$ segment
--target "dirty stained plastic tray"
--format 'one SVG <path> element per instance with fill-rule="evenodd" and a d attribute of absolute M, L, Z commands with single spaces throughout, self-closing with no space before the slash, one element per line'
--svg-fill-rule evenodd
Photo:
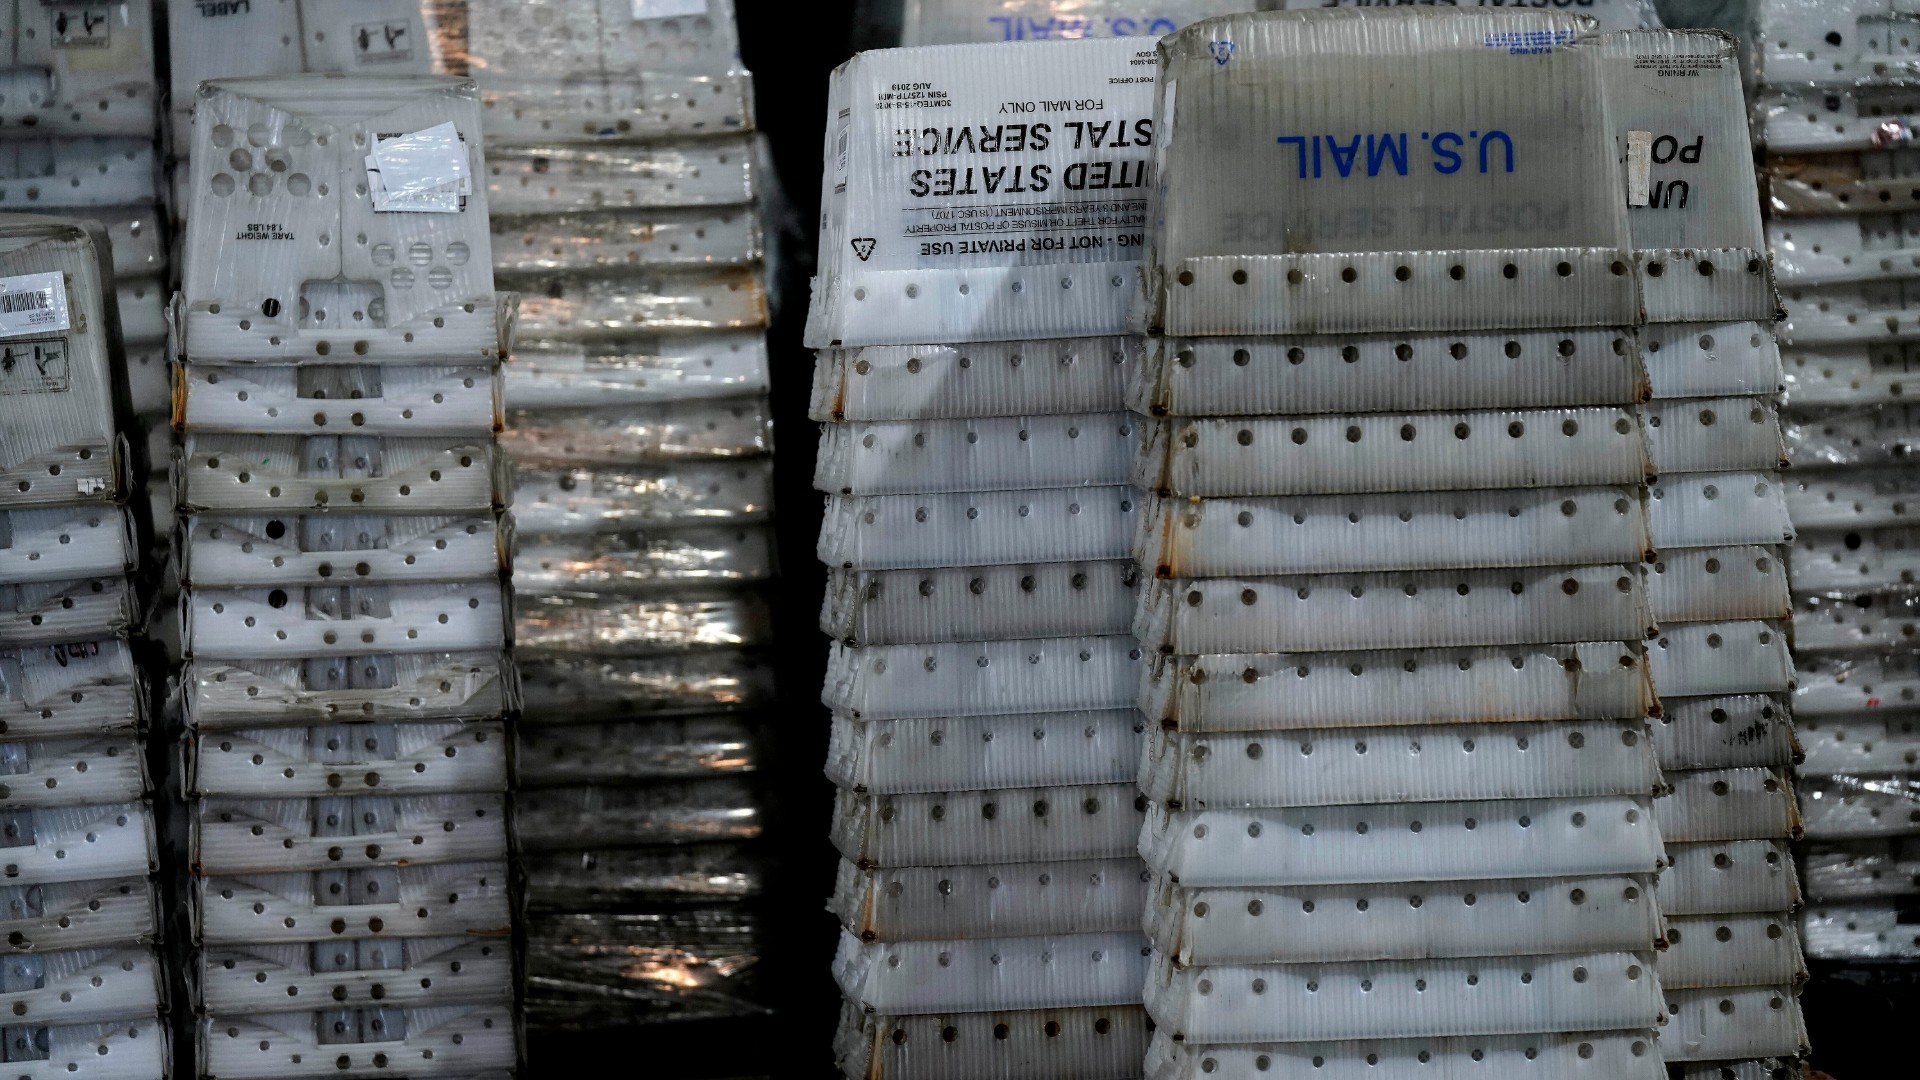
<path fill-rule="evenodd" d="M 842 1075 L 875 1080 L 951 1080 L 985 1074 L 1009 1080 L 1044 1080 L 1069 1075 L 1090 1080 L 1139 1080 L 1142 1057 L 1147 1053 L 1149 1020 L 1138 1004 L 1088 1008 L 893 1015 L 867 1013 L 856 1003 L 844 1001 L 833 1045 Z"/>
<path fill-rule="evenodd" d="M 874 1013 L 958 1013 L 1131 1004 L 1137 1002 L 1148 971 L 1146 943 L 1136 931 L 959 940 L 865 943 L 843 932 L 833 965 L 834 979 L 849 1000 Z"/>
<path fill-rule="evenodd" d="M 1139 575 L 1132 562 L 1063 562 L 1038 564 L 917 570 L 855 571 L 831 567 L 820 619 L 822 632 L 851 644 L 878 645 L 949 640 L 987 640 L 1124 634 L 1130 632 Z"/>
<path fill-rule="evenodd" d="M 1157 1032 L 1146 1055 L 1147 1080 L 1204 1080 L 1208 1076 L 1248 1077 L 1262 1075 L 1278 1080 L 1367 1080 L 1382 1075 L 1431 1075 L 1451 1079 L 1524 1075 L 1559 1080 L 1607 1077 L 1622 1080 L 1661 1080 L 1668 1076 L 1651 1029 L 1500 1036 L 1441 1037 L 1288 1043 L 1208 1044 L 1176 1040 Z"/>
<path fill-rule="evenodd" d="M 190 433 L 181 441 L 173 467 L 173 486 L 183 511 L 263 511 L 268 513 L 321 512 L 443 514 L 491 509 L 503 502 L 510 489 L 505 461 L 488 438 L 439 437 L 271 436 Z"/>
<path fill-rule="evenodd" d="M 1744 767 L 1669 773 L 1671 793 L 1653 804 L 1661 833 L 1671 843 L 1732 840 L 1798 838 L 1801 827 L 1801 816 L 1783 769 Z"/>
<path fill-rule="evenodd" d="M 0 146 L 0 206 L 11 212 L 44 212 L 148 204 L 158 199 L 160 174 L 151 134 L 143 132 L 139 137 L 88 136 L 11 139 Z"/>
<path fill-rule="evenodd" d="M 361 871 L 363 883 L 380 885 L 385 903 L 322 903 L 315 896 L 336 897 L 335 886 L 345 889 L 347 871 L 334 870 L 322 874 L 275 871 L 238 876 L 209 875 L 196 878 L 191 889 L 196 936 L 203 945 L 281 946 L 340 941 L 445 937 L 490 938 L 505 944 L 509 934 L 508 872 L 503 850 L 490 861 L 397 866 L 389 869 Z"/>
<path fill-rule="evenodd" d="M 1749 621 L 1717 623 L 1684 623 L 1662 628 L 1658 637 L 1648 643 L 1647 654 L 1654 685 L 1662 698 L 1754 693 L 1776 693 L 1794 688 L 1795 670 L 1784 632 L 1778 623 Z"/>
<path fill-rule="evenodd" d="M 497 720 L 446 724 L 346 725 L 311 728 L 269 728 L 197 736 L 189 763 L 189 794 L 267 799 L 370 795 L 407 796 L 506 790 L 508 753 L 504 725 Z"/>
<path fill-rule="evenodd" d="M 858 648 L 831 644 L 821 699 L 831 709 L 865 720 L 954 716 L 980 716 L 1132 707 L 1135 701 L 1142 651 L 1130 635 Z"/>
<path fill-rule="evenodd" d="M 925 495 L 829 496 L 817 548 L 819 560 L 831 566 L 869 570 L 1126 559 L 1138 512 L 1137 494 L 1125 486 Z"/>
<path fill-rule="evenodd" d="M 333 1009 L 404 1009 L 507 1002 L 513 994 L 510 943 L 454 938 L 412 938 L 368 943 L 351 941 L 315 947 L 295 945 L 216 945 L 200 953 L 197 975 L 198 1007 L 212 1013 L 312 1011 L 318 1001 Z"/>
<path fill-rule="evenodd" d="M 1779 765 L 1793 760 L 1796 753 L 1796 728 L 1786 698 L 1763 693 L 1663 699 L 1660 715 L 1649 721 L 1655 751 L 1664 769 L 1687 769 Z"/>
<path fill-rule="evenodd" d="M 500 859 L 506 850 L 505 794 L 462 794 L 423 796 L 341 796 L 272 799 L 224 797 L 201 797 L 190 807 L 195 865 L 201 875 L 255 875 L 305 871 L 363 870 Z M 330 819 L 343 817 L 336 827 Z"/>
<path fill-rule="evenodd" d="M 1318 417 L 1191 419 L 1158 422 L 1149 427 L 1134 471 L 1134 486 L 1186 496 L 1288 495 L 1632 484 L 1644 481 L 1654 467 L 1639 420 L 1631 408 L 1585 408 Z"/>
<path fill-rule="evenodd" d="M 1685 622 L 1720 622 L 1736 620 L 1777 620 L 1789 616 L 1788 575 L 1777 548 L 1746 546 L 1742 547 L 1690 549 L 1667 551 L 1651 565 L 1647 579 L 1648 597 L 1656 622 L 1662 626 Z"/>
<path fill-rule="evenodd" d="M 228 366 L 195 363 L 182 366 L 180 376 L 182 400 L 176 410 L 176 427 L 197 432 L 282 435 L 407 436 L 486 436 L 500 425 L 501 394 L 498 380 L 491 366 L 435 367 L 416 365 L 319 368 L 252 365 Z"/>
<path fill-rule="evenodd" d="M 1636 649 L 1624 643 L 1590 642 L 1573 644 L 1374 652 L 1157 656 L 1141 671 L 1139 705 L 1148 716 L 1170 730 L 1248 732 L 1316 728 L 1632 717 L 1645 715 L 1655 703 L 1644 660 Z"/>
<path fill-rule="evenodd" d="M 194 588 L 182 598 L 183 638 L 188 655 L 205 658 L 294 659 L 393 653 L 480 651 L 506 647 L 506 613 L 501 584 L 496 573 L 452 583 L 276 588 Z"/>
<path fill-rule="evenodd" d="M 1192 1042 L 1287 1042 L 1455 1035 L 1489 1035 L 1560 1031 L 1651 1029 L 1665 1017 L 1650 950 L 1581 952 L 1553 955 L 1325 964 L 1214 965 L 1182 968 L 1156 953 L 1147 982 L 1146 1007 L 1161 1029 Z"/>
<path fill-rule="evenodd" d="M 1663 477 L 1648 489 L 1648 514 L 1657 547 L 1664 550 L 1746 544 L 1769 545 L 1792 542 L 1798 517 L 1789 518 L 1790 486 L 1771 473 L 1708 473 Z"/>
<path fill-rule="evenodd" d="M 506 560 L 509 538 L 503 534 L 503 522 L 490 514 L 459 517 L 363 516 L 337 514 L 246 517 L 202 514 L 183 519 L 184 540 L 179 556 L 179 578 L 192 588 L 238 587 L 345 586 L 472 580 L 496 573 Z"/>
<path fill-rule="evenodd" d="M 1786 839 L 1750 839 L 1685 843 L 1676 842 L 1667 844 L 1669 865 L 1659 880 L 1657 899 L 1662 911 L 1669 916 L 1739 912 L 1781 912 L 1796 908 L 1801 898 L 1791 847 Z"/>
<path fill-rule="evenodd" d="M 1134 557 L 1163 577 L 1212 576 L 1270 573 L 1325 573 L 1639 561 L 1651 554 L 1654 546 L 1640 490 L 1629 487 L 1307 496 L 1149 500 L 1135 540 Z"/>
<path fill-rule="evenodd" d="M 1290 651 L 1311 649 L 1364 650 L 1609 640 L 1636 641 L 1655 633 L 1641 572 L 1634 566 L 1600 565 L 1243 578 L 1158 579 L 1146 584 L 1135 620 L 1135 636 L 1148 648 L 1176 654 Z"/>
<path fill-rule="evenodd" d="M 396 1010 L 392 1025 L 405 1031 L 398 1039 L 382 1027 L 368 1042 L 338 1042 L 333 1029 L 341 1014 L 334 1011 L 269 1015 L 226 1014 L 203 1017 L 195 1024 L 199 1058 L 209 1073 L 238 1080 L 294 1080 L 314 1074 L 316 1061 L 325 1063 L 330 1075 L 354 1077 L 380 1076 L 393 1066 L 381 1062 L 406 1061 L 409 1075 L 453 1078 L 508 1073 L 517 1062 L 517 1041 L 511 1007 L 503 1004 L 439 1009 Z"/>
<path fill-rule="evenodd" d="M 134 729 L 146 716 L 145 685 L 126 640 L 109 639 L 97 641 L 71 641 L 31 647 L 0 649 L 0 726 L 0 732 L 14 739 L 73 737 Z"/>
<path fill-rule="evenodd" d="M 1193 889 L 1159 879 L 1145 917 L 1148 935 L 1163 954 L 1179 965 L 1353 962 L 1451 957 L 1531 955 L 1554 951 L 1644 950 L 1663 938 L 1651 876 L 1610 875 L 1593 877 L 1299 887 Z"/>
<path fill-rule="evenodd" d="M 190 659 L 180 673 L 186 724 L 198 731 L 236 731 L 271 726 L 301 727 L 346 722 L 402 722 L 499 719 L 516 699 L 514 669 L 499 651 L 460 653 L 405 653 L 370 656 L 341 656 L 320 663 L 301 659 L 271 660 L 226 660 Z"/>
<path fill-rule="evenodd" d="M 843 789 L 836 790 L 832 838 L 842 856 L 866 868 L 1065 860 L 1121 857 L 1134 849 L 1145 807 L 1130 783 L 882 795 L 867 795 Z"/>
<path fill-rule="evenodd" d="M 513 504 L 517 528 L 528 534 L 577 534 L 690 524 L 726 524 L 766 521 L 771 510 L 772 470 L 769 459 L 725 462 L 683 461 L 667 465 L 516 470 Z"/>
<path fill-rule="evenodd" d="M 1138 930 L 1148 895 L 1148 874 L 1135 857 L 1112 859 L 864 869 L 846 860 L 840 862 L 830 907 L 847 930 L 864 942 L 1014 937 L 1073 932 L 1086 933 Z"/>
<path fill-rule="evenodd" d="M 1414 803 L 1656 794 L 1664 787 L 1643 720 L 1529 722 L 1436 726 L 1312 729 L 1274 735 L 1152 733 L 1145 742 L 1139 769 L 1139 787 L 1152 801 L 1170 808 L 1298 807 L 1402 802 Z"/>
<path fill-rule="evenodd" d="M 1103 486 L 1125 483 L 1139 443 L 1139 418 L 1123 412 L 934 420 L 835 423 L 822 426 L 814 474 L 815 489 L 845 496 Z"/>
<path fill-rule="evenodd" d="M 1631 404 L 1646 399 L 1648 371 L 1641 366 L 1641 348 L 1631 329 L 1576 328 L 1505 333 L 1152 338 L 1133 347 L 1143 351 L 1128 392 L 1129 406 L 1141 414 L 1181 416 L 1354 413 L 1501 408 L 1540 408 Z"/>
<path fill-rule="evenodd" d="M 1134 343 L 1122 337 L 1095 337 L 1003 342 L 882 346 L 822 349 L 816 355 L 808 417 L 824 423 L 953 419 L 1114 411 L 1124 407 L 1126 384 L 1137 362 Z"/>
<path fill-rule="evenodd" d="M 877 794 L 1118 783 L 1134 778 L 1140 758 L 1144 722 L 1132 708 L 976 717 L 919 718 L 860 721 L 841 713 L 833 717 L 826 768 L 828 777 L 845 789 Z"/>
<path fill-rule="evenodd" d="M 1661 1034 L 1661 1051 L 1669 1063 L 1688 1061 L 1723 1061 L 1769 1057 L 1798 1058 L 1806 1055 L 1808 1039 L 1799 1004 L 1792 986 L 1762 987 L 1675 989 L 1664 992 L 1670 1021 Z"/>
<path fill-rule="evenodd" d="M 1662 986 L 1671 989 L 1714 987 L 1791 985 L 1804 981 L 1808 973 L 1791 913 L 1782 911 L 1769 913 L 1721 914 L 1669 917 L 1666 932 L 1667 949 L 1655 960 Z"/>
<path fill-rule="evenodd" d="M 0 510 L 0 585 L 37 584 L 126 573 L 136 565 L 135 528 L 130 513 L 112 505 L 82 504 L 31 510 Z"/>
<path fill-rule="evenodd" d="M 152 951 L 139 945 L 5 957 L 0 963 L 11 987 L 0 990 L 0 1004 L 19 1025 L 52 1026 L 123 1020 L 149 1020 L 157 1015 L 161 1006 L 163 971 Z"/>
<path fill-rule="evenodd" d="M 1350 884 L 1359 882 L 1432 881 L 1654 873 L 1664 862 L 1661 831 L 1650 808 L 1659 803 L 1644 796 L 1575 799 L 1355 806 L 1167 811 L 1153 807 L 1140 837 L 1140 850 L 1149 867 L 1189 887 Z"/>
<path fill-rule="evenodd" d="M 760 333 L 727 331 L 718 333 L 645 335 L 607 342 L 577 342 L 520 336 L 502 371 L 507 405 L 515 409 L 573 408 L 617 404 L 644 405 L 766 393 L 770 389 L 766 337 Z"/>

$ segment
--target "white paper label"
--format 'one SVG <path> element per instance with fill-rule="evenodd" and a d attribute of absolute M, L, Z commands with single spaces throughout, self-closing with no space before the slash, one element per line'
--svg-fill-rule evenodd
<path fill-rule="evenodd" d="M 70 318 L 63 273 L 46 272 L 4 278 L 0 278 L 0 337 L 13 337 L 62 331 L 70 328 Z"/>
<path fill-rule="evenodd" d="M 632 0 L 632 17 L 636 20 L 642 20 L 703 15 L 707 13 L 707 0 Z"/>
<path fill-rule="evenodd" d="M 1647 207 L 1650 201 L 1651 183 L 1650 179 L 1652 135 L 1650 131 L 1629 130 L 1626 134 L 1627 140 L 1627 206 L 1632 207 Z"/>
<path fill-rule="evenodd" d="M 369 182 L 369 195 L 375 212 L 408 212 L 459 213 L 472 191 L 472 181 L 466 149 L 451 121 L 405 135 L 378 138 L 372 153 L 365 158 Z"/>

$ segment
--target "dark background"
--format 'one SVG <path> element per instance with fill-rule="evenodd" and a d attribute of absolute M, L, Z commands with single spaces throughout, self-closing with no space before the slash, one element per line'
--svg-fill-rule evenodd
<path fill-rule="evenodd" d="M 772 1011 L 762 1020 L 689 1023 L 533 1041 L 529 1074 L 540 1078 L 619 1064 L 653 1077 L 704 1080 L 771 1077 L 824 1080 L 838 1076 L 830 1050 L 841 1001 L 829 970 L 839 930 L 825 907 L 838 857 L 829 840 L 832 787 L 823 775 L 829 717 L 818 696 L 829 646 L 816 625 L 824 578 L 813 553 L 824 500 L 811 486 L 816 427 L 806 414 L 814 360 L 801 341 L 813 268 L 828 75 L 857 49 L 887 45 L 897 31 L 897 0 L 736 0 L 743 60 L 756 79 L 757 125 L 769 141 L 784 207 L 769 239 L 778 243 L 770 288 L 776 304 L 771 334 L 778 554 L 783 578 L 776 598 L 774 659 L 782 698 L 773 721 L 767 844 L 776 857 L 764 911 L 769 941 L 759 964 L 758 991 Z M 1909 1029 L 1920 1017 L 1920 965 L 1849 966 L 1815 962 L 1803 1002 L 1817 1066 L 1840 1080 L 1878 1080 L 1893 1061 L 1910 1060 Z M 1663 0 L 1657 5 L 1669 26 L 1728 24 L 1741 0 Z"/>

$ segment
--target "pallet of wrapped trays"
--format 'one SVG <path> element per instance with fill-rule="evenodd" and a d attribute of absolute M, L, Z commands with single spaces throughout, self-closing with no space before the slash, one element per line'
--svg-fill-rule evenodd
<path fill-rule="evenodd" d="M 1767 228 L 1788 318 L 1782 329 L 1787 448 L 1795 469 L 1788 502 L 1797 536 L 1789 557 L 1794 647 L 1800 672 L 1794 707 L 1804 759 L 1798 793 L 1805 829 L 1803 934 L 1807 954 L 1838 982 L 1872 983 L 1877 970 L 1902 983 L 1901 967 L 1920 960 L 1920 941 L 1905 924 L 1920 897 L 1908 847 L 1920 829 L 1920 771 L 1914 756 L 1915 641 L 1914 527 L 1906 503 L 1920 488 L 1907 454 L 1917 428 L 1903 392 L 1920 338 L 1912 295 L 1920 295 L 1920 249 L 1909 226 L 1920 169 L 1912 144 L 1920 67 L 1907 18 L 1885 3 L 1812 4 L 1765 0 L 1753 9 L 1758 131 L 1766 146 L 1762 169 L 1771 219 Z"/>
<path fill-rule="evenodd" d="M 503 287 L 524 293 L 519 344 L 505 374 L 506 440 L 518 471 L 522 676 L 528 691 L 520 808 L 530 920 L 527 1015 L 534 1029 L 625 1026 L 641 1019 L 764 1013 L 749 993 L 762 930 L 745 902 L 760 889 L 762 854 L 730 840 L 759 833 L 761 795 L 743 781 L 759 767 L 753 711 L 770 701 L 762 590 L 771 567 L 763 245 L 756 204 L 765 189 L 751 139 L 751 98 L 730 3 L 652 4 L 621 0 L 290 0 L 286 3 L 173 8 L 175 103 L 209 75 L 264 72 L 437 73 L 472 77 L 481 97 L 494 268 Z M 665 958 L 634 1008 L 624 960 L 634 949 Z M 668 824 L 683 798 L 734 824 L 716 834 Z M 728 886 L 714 891 L 677 867 L 698 864 Z M 235 38 L 255 43 L 248 56 L 235 57 Z"/>
<path fill-rule="evenodd" d="M 502 574 L 508 556 L 498 370 L 512 307 L 492 280 L 478 94 L 471 80 L 431 77 L 337 79 L 296 76 L 206 82 L 195 92 L 183 283 L 171 309 L 181 366 L 175 409 L 185 737 L 181 748 L 189 807 L 196 1062 L 200 1076 L 500 1075 L 517 1064 L 507 810 L 508 717 L 515 704 Z"/>
<path fill-rule="evenodd" d="M 0 998 L 11 1010 L 6 1056 L 22 1076 L 160 1080 L 172 1066 L 164 1020 L 167 984 L 156 948 L 161 936 L 155 819 L 151 808 L 146 735 L 151 713 L 140 633 L 153 582 L 139 568 L 152 525 L 136 492 L 145 446 L 135 443 L 107 231 L 98 221 L 0 214 L 0 734 L 0 816 L 5 822 L 5 955 L 0 960 Z"/>
<path fill-rule="evenodd" d="M 164 314 L 168 257 L 155 152 L 159 108 L 152 0 L 82 5 L 13 0 L 6 26 L 12 44 L 0 72 L 0 211 L 55 214 L 98 221 L 108 229 L 135 424 L 155 444 L 146 459 L 157 468 L 165 466 L 169 406 Z M 141 486 L 164 490 L 165 473 L 136 479 Z M 170 530 L 155 533 L 155 554 L 164 560 Z M 160 495 L 156 520 L 167 520 L 169 500 Z"/>
<path fill-rule="evenodd" d="M 828 579 L 820 626 L 833 640 L 824 700 L 833 713 L 827 772 L 837 789 L 833 840 L 842 857 L 831 907 L 843 925 L 834 973 L 846 1000 L 835 1052 L 847 1077 L 1120 1080 L 1139 1076 L 1149 1025 L 1140 1005 L 1147 953 L 1139 929 L 1147 878 L 1134 850 L 1143 806 L 1132 786 L 1143 728 L 1133 702 L 1140 654 L 1127 632 L 1139 583 L 1126 554 L 1142 514 L 1125 481 L 1142 425 L 1124 412 L 1126 304 L 1144 223 L 1155 56 L 1147 39 L 935 46 L 864 53 L 837 70 L 830 88 L 820 258 L 806 340 L 817 352 L 811 414 L 823 424 L 814 482 L 829 500 L 818 548 Z M 1005 101 L 1036 101 L 1032 114 L 1004 115 Z"/>
<path fill-rule="evenodd" d="M 1788 746 L 1781 502 L 1770 279 L 1755 205 L 1735 56 L 1724 37 L 1669 31 L 1600 32 L 1577 15 L 1402 12 L 1248 15 L 1200 22 L 1162 42 L 1159 186 L 1144 275 L 1143 354 L 1129 400 L 1146 431 L 1133 478 L 1145 510 L 1134 553 L 1144 585 L 1134 629 L 1149 662 L 1140 700 L 1153 727 L 1138 775 L 1150 804 L 1140 846 L 1155 879 L 1146 924 L 1155 948 L 1146 1006 L 1157 1023 L 1147 1076 L 1360 1074 L 1377 1065 L 1479 1069 L 1485 1060 L 1638 1077 L 1801 1051 L 1791 866 L 1782 858 L 1794 808 L 1774 760 L 1667 759 L 1669 696 L 1710 736 L 1709 695 L 1772 695 L 1774 746 Z M 1738 851 L 1742 881 L 1719 873 L 1712 843 Z M 1691 202 L 1655 197 L 1691 184 Z"/>

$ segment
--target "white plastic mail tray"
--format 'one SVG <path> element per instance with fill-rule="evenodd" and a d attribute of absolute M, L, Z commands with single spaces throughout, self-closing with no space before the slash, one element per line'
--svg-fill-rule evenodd
<path fill-rule="evenodd" d="M 131 730 L 146 716 L 145 685 L 126 640 L 73 641 L 0 651 L 0 733 L 19 739 L 72 737 Z"/>
<path fill-rule="evenodd" d="M 270 728 L 197 736 L 190 760 L 189 792 L 199 795 L 278 799 L 384 795 L 407 796 L 506 790 L 508 749 L 504 726 L 496 720 L 459 724 L 342 725 L 316 728 Z"/>
<path fill-rule="evenodd" d="M 1148 874 L 1135 857 L 1076 861 L 861 869 L 856 863 L 841 861 L 830 906 L 846 929 L 864 942 L 982 938 L 1067 933 L 1093 933 L 1137 930 L 1148 895 Z"/>
<path fill-rule="evenodd" d="M 242 366 L 228 367 L 195 363 L 181 368 L 181 400 L 175 411 L 177 429 L 199 432 L 273 435 L 410 436 L 488 436 L 501 425 L 502 394 L 498 376 L 490 366 L 444 367 L 407 366 L 338 368 Z"/>
<path fill-rule="evenodd" d="M 651 208 L 588 210 L 505 217 L 496 210 L 492 220 L 496 272 L 503 274 L 545 274 L 576 271 L 625 272 L 644 267 L 696 267 L 752 265 L 764 255 L 758 220 L 747 206 L 710 208 Z"/>
<path fill-rule="evenodd" d="M 425 438 L 366 436 L 267 436 L 188 433 L 182 441 L 173 467 L 174 487 L 184 511 L 289 513 L 318 512 L 442 514 L 490 510 L 505 502 L 510 486 L 507 465 L 490 438 L 453 437 Z"/>
<path fill-rule="evenodd" d="M 248 517 L 201 514 L 185 518 L 178 573 L 181 582 L 193 588 L 236 587 L 327 587 L 478 579 L 499 571 L 506 564 L 512 543 L 505 523 L 491 514 L 459 517 L 370 516 L 322 514 Z"/>
<path fill-rule="evenodd" d="M 210 797 L 197 800 L 192 808 L 195 867 L 202 876 L 257 875 L 296 871 L 348 871 L 502 859 L 507 848 L 504 797 L 500 793 L 425 796 L 354 796 L 266 799 Z"/>
<path fill-rule="evenodd" d="M 503 370 L 506 404 L 515 410 L 689 402 L 703 399 L 765 394 L 770 387 L 765 335 L 742 330 L 712 333 L 638 336 L 609 342 L 577 342 L 521 336 Z"/>
<path fill-rule="evenodd" d="M 955 419 L 978 417 L 1115 411 L 1121 407 L 1139 343 L 1126 338 L 1104 337 L 942 345 L 937 344 L 828 349 L 817 351 L 809 417 L 820 422 Z"/>
<path fill-rule="evenodd" d="M 319 1062 L 335 1077 L 366 1078 L 387 1075 L 401 1061 L 410 1076 L 455 1078 L 508 1074 L 518 1062 L 517 1043 L 512 1008 L 504 1004 L 440 1009 L 400 1009 L 376 1014 L 379 1023 L 349 1024 L 347 1031 L 364 1041 L 340 1042 L 334 1028 L 342 1014 L 334 1011 L 277 1015 L 213 1015 L 196 1022 L 198 1058 L 209 1072 L 236 1080 L 295 1080 L 312 1075 Z"/>
<path fill-rule="evenodd" d="M 200 1007 L 210 1012 L 230 1014 L 250 1010 L 265 1012 L 307 1012 L 315 1008 L 391 1010 L 509 1002 L 512 996 L 511 943 L 452 937 L 336 942 L 310 946 L 290 944 L 210 947 L 200 954 L 197 975 Z"/>
<path fill-rule="evenodd" d="M 360 871 L 361 892 L 370 902 L 348 902 L 349 871 L 319 874 L 274 872 L 231 877 L 217 875 L 199 878 L 194 885 L 194 914 L 199 939 L 207 946 L 303 946 L 318 943 L 460 937 L 506 942 L 509 936 L 508 873 L 503 857 L 495 855 L 496 861 L 404 866 L 382 871 Z M 364 886 L 376 882 L 386 891 L 377 895 Z"/>
<path fill-rule="evenodd" d="M 202 658 L 293 659 L 388 653 L 483 651 L 505 648 L 506 612 L 499 576 L 491 574 L 467 582 L 346 587 L 195 589 L 182 598 L 183 637 L 187 654 Z"/>
<path fill-rule="evenodd" d="M 94 503 L 29 510 L 0 510 L 0 585 L 21 585 L 124 574 L 136 566 L 135 531 L 131 514 L 117 506 Z"/>
<path fill-rule="evenodd" d="M 452 78 L 287 76 L 278 78 L 224 79 L 202 84 L 196 94 L 182 292 L 176 317 L 180 351 L 190 359 L 294 363 L 364 363 L 385 360 L 483 363 L 499 358 L 503 333 L 493 286 L 483 160 L 479 147 L 480 109 L 473 82 Z M 377 200 L 389 190 L 409 208 L 430 195 L 440 212 L 386 208 Z M 370 171 L 388 142 L 408 148 Z"/>
<path fill-rule="evenodd" d="M 337 658 L 320 664 L 303 659 L 233 661 L 189 660 L 180 675 L 187 725 L 202 732 L 248 730 L 270 725 L 298 727 L 345 722 L 411 722 L 456 719 L 487 720 L 500 718 L 516 699 L 512 665 L 498 652 L 408 653 Z"/>

